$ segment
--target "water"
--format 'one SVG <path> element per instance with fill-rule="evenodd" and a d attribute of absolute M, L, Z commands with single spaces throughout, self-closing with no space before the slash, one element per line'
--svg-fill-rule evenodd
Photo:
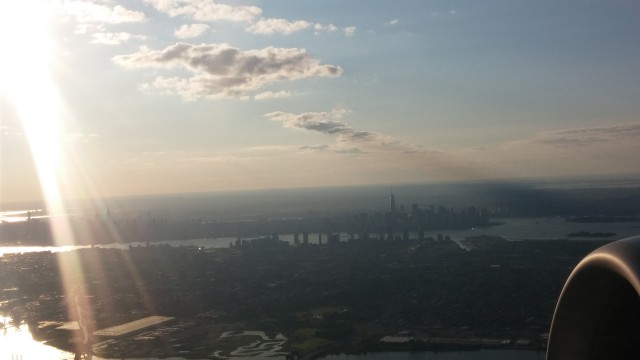
<path fill-rule="evenodd" d="M 37 341 L 32 337 L 27 324 L 22 323 L 14 324 L 11 318 L 0 314 L 0 360 L 33 360 L 50 359 L 71 360 L 74 358 L 72 354 L 47 345 Z"/>
<path fill-rule="evenodd" d="M 27 221 L 29 218 L 34 219 L 42 219 L 50 217 L 45 210 L 39 209 L 28 209 L 26 210 L 0 211 L 0 222 L 20 222 Z"/>
<path fill-rule="evenodd" d="M 593 232 L 604 232 L 617 233 L 613 237 L 585 238 L 589 240 L 617 240 L 633 236 L 640 235 L 640 223 L 634 222 L 594 223 L 580 223 L 568 222 L 558 216 L 551 218 L 519 218 L 499 219 L 503 224 L 491 227 L 460 230 L 433 231 L 425 232 L 425 236 L 436 238 L 438 234 L 449 236 L 456 242 L 470 236 L 484 235 L 501 236 L 509 240 L 517 241 L 524 240 L 555 240 L 565 238 L 568 234 L 582 231 Z M 154 245 L 185 246 L 193 246 L 207 248 L 228 248 L 231 243 L 236 241 L 237 237 L 222 237 L 217 238 L 182 240 L 176 240 L 153 242 Z M 5 254 L 35 252 L 44 251 L 61 252 L 90 247 L 69 245 L 70 246 L 0 246 L 0 256 Z M 135 243 L 127 244 L 113 244 L 99 245 L 100 247 L 125 249 L 130 246 L 145 246 L 145 243 Z M 294 244 L 294 234 L 280 234 L 279 239 Z M 309 233 L 310 243 L 318 243 L 318 233 Z M 339 237 L 345 242 L 348 238 L 348 234 L 342 232 Z M 371 236 L 375 238 L 379 235 L 372 232 Z M 324 233 L 323 238 L 325 242 L 327 237 Z M 417 234 L 410 234 L 415 238 Z"/>
<path fill-rule="evenodd" d="M 298 216 L 302 208 L 315 214 L 332 211 L 336 208 L 343 208 L 347 214 L 362 210 L 369 212 L 385 209 L 388 205 L 388 188 L 372 187 L 360 190 L 352 189 L 331 192 L 319 188 L 309 195 L 307 190 L 238 194 L 222 194 L 199 197 L 195 195 L 169 196 L 143 199 L 137 207 L 125 204 L 125 200 L 113 199 L 105 203 L 104 208 L 95 210 L 105 212 L 108 208 L 113 214 L 132 215 L 146 215 L 149 208 L 160 209 L 169 215 L 180 214 L 180 217 L 191 218 L 205 217 L 221 219 L 245 219 L 255 217 L 267 211 L 277 217 Z M 616 240 L 640 234 L 640 223 L 573 223 L 557 217 L 549 218 L 518 218 L 500 219 L 504 224 L 492 227 L 463 230 L 426 232 L 426 236 L 435 237 L 439 234 L 450 236 L 454 242 L 473 235 L 494 235 L 517 241 L 530 239 L 557 240 L 577 231 L 617 233 L 612 237 L 599 239 Z M 12 324 L 11 319 L 0 314 L 0 360 L 19 359 L 73 359 L 73 355 L 34 340 L 26 324 Z M 544 352 L 517 350 L 482 350 L 478 351 L 446 352 L 409 352 L 375 353 L 356 355 L 331 355 L 323 358 L 327 360 L 376 360 L 380 359 L 403 360 L 424 359 L 447 360 L 484 360 L 495 359 L 544 360 Z M 399 198 L 410 198 L 422 206 L 451 202 L 456 195 L 461 196 L 457 189 L 454 195 L 450 189 L 433 187 L 418 198 L 408 196 L 409 190 L 398 187 L 393 190 Z M 236 237 L 220 237 L 211 239 L 176 240 L 153 243 L 174 246 L 194 246 L 208 248 L 226 248 Z M 0 255 L 40 251 L 63 252 L 89 247 L 71 245 L 62 247 L 20 246 L 0 246 Z M 0 221 L 12 222 L 25 221 L 28 216 L 28 210 L 21 210 L 0 212 Z M 30 207 L 32 218 L 48 216 L 36 207 Z M 293 234 L 280 234 L 280 239 L 293 243 Z M 108 248 L 128 248 L 130 244 L 99 245 Z M 317 244 L 318 234 L 310 234 L 310 241 Z M 466 205 L 474 205 L 478 199 L 469 197 Z M 132 243 L 131 246 L 144 246 L 144 243 Z M 346 240 L 348 234 L 341 234 L 341 239 Z"/>
<path fill-rule="evenodd" d="M 215 356 L 221 358 L 250 360 L 251 359 L 262 359 L 269 358 L 276 359 L 283 358 L 287 354 L 281 351 L 283 346 L 288 339 L 283 334 L 278 334 L 274 337 L 269 337 L 264 331 L 244 331 L 242 332 L 226 332 L 221 335 L 220 339 L 236 337 L 251 336 L 258 337 L 261 339 L 248 344 L 240 346 L 228 354 L 224 354 L 220 351 L 215 351 Z"/>
<path fill-rule="evenodd" d="M 618 234 L 608 239 L 613 240 L 638 235 L 640 232 L 639 223 L 610 223 L 598 224 L 565 222 L 562 218 L 526 218 L 504 219 L 504 224 L 487 228 L 451 231 L 429 232 L 426 236 L 435 236 L 439 233 L 450 236 L 455 242 L 467 236 L 480 235 L 499 235 L 511 240 L 540 239 L 552 240 L 565 237 L 569 233 L 580 231 L 601 232 L 613 232 Z M 409 352 L 375 353 L 356 355 L 331 355 L 323 358 L 327 360 L 376 360 L 380 359 L 403 360 L 425 359 L 444 360 L 504 360 L 508 359 L 529 360 L 544 360 L 544 352 L 517 350 L 482 350 L 480 351 L 445 352 Z M 73 354 L 43 344 L 33 339 L 26 324 L 12 324 L 10 318 L 0 316 L 1 331 L 0 336 L 0 360 L 29 359 L 73 359 Z M 166 244 L 172 246 L 195 246 L 209 248 L 225 248 L 237 238 L 216 238 L 212 239 L 179 240 L 158 242 L 153 244 Z M 40 247 L 34 246 L 28 247 L 4 246 L 0 248 L 0 254 L 42 251 L 62 252 L 88 247 L 86 246 Z M 129 244 L 109 244 L 100 247 L 121 248 L 128 248 Z M 279 235 L 282 240 L 293 242 L 293 234 Z M 317 243 L 318 234 L 310 234 L 311 243 Z M 133 243 L 132 246 L 145 246 L 141 243 Z M 342 234 L 341 238 L 345 240 L 348 235 Z"/>
<path fill-rule="evenodd" d="M 56 348 L 34 339 L 27 324 L 23 323 L 15 324 L 10 317 L 0 314 L 0 360 L 74 360 L 74 354 Z M 183 360 L 183 358 L 177 358 L 164 358 L 164 360 Z M 95 356 L 94 355 L 93 360 L 109 360 Z M 130 360 L 143 360 L 143 359 L 126 358 Z M 146 360 L 160 360 L 151 358 Z"/>

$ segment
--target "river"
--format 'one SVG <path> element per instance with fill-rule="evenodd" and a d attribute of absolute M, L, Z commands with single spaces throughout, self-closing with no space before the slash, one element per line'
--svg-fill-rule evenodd
<path fill-rule="evenodd" d="M 603 233 L 615 233 L 615 236 L 607 237 L 571 238 L 577 240 L 617 240 L 633 236 L 640 235 L 640 222 L 586 223 L 569 222 L 560 217 L 543 217 L 541 218 L 516 218 L 496 219 L 502 224 L 494 226 L 461 230 L 453 230 L 431 231 L 425 232 L 425 236 L 436 238 L 438 234 L 451 237 L 456 242 L 470 236 L 482 235 L 501 236 L 509 240 L 517 241 L 526 240 L 554 240 L 565 238 L 568 234 L 580 232 Z M 151 243 L 156 245 L 165 244 L 171 246 L 194 246 L 206 248 L 226 248 L 238 238 L 232 237 L 163 241 Z M 90 246 L 75 246 L 71 245 L 58 247 L 48 246 L 30 246 L 0 245 L 0 257 L 4 254 L 46 251 L 57 252 L 70 251 Z M 132 243 L 130 244 L 106 244 L 98 246 L 108 248 L 120 248 L 124 249 L 130 246 L 145 246 L 145 243 Z M 294 234 L 280 234 L 279 238 L 290 243 L 294 242 Z M 318 234 L 309 234 L 310 243 L 318 243 Z M 348 238 L 348 234 L 341 232 L 340 237 L 345 242 Z M 379 234 L 370 234 L 375 238 Z M 411 236 L 417 237 L 416 233 Z"/>
<path fill-rule="evenodd" d="M 606 239 L 615 240 L 640 234 L 640 223 L 576 223 L 568 222 L 561 218 L 538 218 L 502 219 L 503 224 L 485 228 L 450 231 L 428 232 L 426 236 L 435 236 L 439 233 L 450 236 L 456 242 L 467 236 L 480 235 L 498 235 L 514 241 L 533 239 L 553 240 L 566 237 L 569 233 L 582 231 L 591 232 L 611 232 L 617 235 Z M 0 360 L 54 359 L 72 359 L 74 355 L 41 343 L 33 339 L 26 324 L 13 324 L 10 318 L 0 316 Z M 480 351 L 448 352 L 414 352 L 374 353 L 358 355 L 331 355 L 323 358 L 327 360 L 367 360 L 390 359 L 395 360 L 424 359 L 447 360 L 482 360 L 487 359 L 504 360 L 508 359 L 529 360 L 537 360 L 544 359 L 544 354 L 536 351 L 484 350 Z M 155 243 L 173 246 L 196 246 L 208 248 L 225 248 L 236 238 L 214 238 L 210 239 L 178 240 Z M 0 256 L 5 254 L 41 251 L 63 252 L 82 248 L 87 246 L 42 247 L 34 246 L 0 246 Z M 114 248 L 127 248 L 130 244 L 111 244 L 99 246 Z M 281 240 L 293 242 L 293 234 L 280 235 Z M 317 243 L 317 234 L 311 234 L 310 240 Z M 143 246 L 143 243 L 134 243 L 130 246 Z M 346 234 L 342 234 L 342 239 L 346 240 Z M 239 359 L 248 359 L 245 357 L 235 357 Z"/>

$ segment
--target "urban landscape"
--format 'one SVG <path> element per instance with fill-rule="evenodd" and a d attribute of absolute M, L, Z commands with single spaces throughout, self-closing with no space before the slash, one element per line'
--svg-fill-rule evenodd
<path fill-rule="evenodd" d="M 160 360 L 295 360 L 531 360 L 577 358 L 640 358 L 640 254 L 640 140 L 640 8 L 636 1 L 390 0 L 0 0 L 0 360 Z"/>
<path fill-rule="evenodd" d="M 485 207 L 405 206 L 396 204 L 396 195 L 387 195 L 387 210 L 330 216 L 318 215 L 250 222 L 189 220 L 175 222 L 147 215 L 147 220 L 124 220 L 111 211 L 69 220 L 78 234 L 86 233 L 89 226 L 95 236 L 74 251 L 7 253 L 0 258 L 0 309 L 15 324 L 27 323 L 36 340 L 73 353 L 82 339 L 82 329 L 89 329 L 91 343 L 87 351 L 103 358 L 158 358 L 175 356 L 194 359 L 261 358 L 320 358 L 329 354 L 392 351 L 452 351 L 488 349 L 544 350 L 556 300 L 570 271 L 585 255 L 616 238 L 616 232 L 575 231 L 555 239 L 508 240 L 498 235 L 486 235 L 510 218 L 492 218 L 498 210 L 502 214 L 515 207 L 510 203 Z M 565 224 L 601 224 L 602 228 L 622 223 L 640 229 L 637 215 L 622 215 L 638 195 L 636 187 L 619 193 L 629 202 L 614 197 L 604 203 L 599 195 L 612 190 L 592 190 L 575 202 L 582 204 L 595 197 L 603 204 L 597 214 L 566 217 Z M 0 227 L 7 235 L 13 231 L 31 241 L 20 245 L 51 245 L 47 231 L 50 219 L 32 219 L 29 213 L 25 222 L 5 222 Z M 222 247 L 190 246 L 188 239 L 167 244 L 161 240 L 208 236 L 218 231 L 224 235 L 239 234 Z M 446 235 L 461 229 L 478 229 L 482 232 L 460 238 Z M 72 264 L 77 276 L 65 279 L 64 272 Z"/>

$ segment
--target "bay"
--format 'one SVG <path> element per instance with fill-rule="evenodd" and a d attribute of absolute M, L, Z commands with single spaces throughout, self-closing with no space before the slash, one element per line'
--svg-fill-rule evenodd
<path fill-rule="evenodd" d="M 457 243 L 466 237 L 479 235 L 500 236 L 512 241 L 533 240 L 556 240 L 566 238 L 568 234 L 580 232 L 603 233 L 615 233 L 615 236 L 605 237 L 571 238 L 573 240 L 617 240 L 633 236 L 640 235 L 640 223 L 634 222 L 592 223 L 579 223 L 567 221 L 560 217 L 545 217 L 541 218 L 515 218 L 495 219 L 502 224 L 494 226 L 461 230 L 426 231 L 424 236 L 437 238 L 439 234 L 449 237 Z M 151 242 L 152 245 L 187 246 L 201 247 L 206 249 L 219 248 L 227 248 L 239 238 L 236 237 L 216 237 L 210 238 Z M 0 255 L 42 251 L 61 252 L 87 248 L 91 246 L 24 246 L 6 245 L 0 247 Z M 147 244 L 140 242 L 126 243 L 102 244 L 97 246 L 105 248 L 118 248 L 125 249 L 131 246 L 143 246 Z M 279 234 L 279 239 L 294 244 L 294 234 Z M 318 243 L 319 234 L 312 232 L 309 236 L 310 243 Z M 349 235 L 345 233 L 340 233 L 340 239 L 344 241 L 348 240 Z M 372 233 L 370 237 L 377 238 L 378 234 Z M 411 234 L 414 239 L 418 234 Z M 326 242 L 326 234 L 322 235 Z M 251 239 L 247 236 L 242 239 Z"/>
<path fill-rule="evenodd" d="M 574 223 L 558 217 L 550 218 L 519 218 L 497 219 L 503 224 L 491 227 L 462 230 L 429 232 L 424 235 L 435 237 L 439 234 L 450 236 L 452 240 L 457 242 L 467 236 L 482 235 L 496 235 L 515 241 L 536 239 L 541 240 L 554 240 L 565 238 L 567 234 L 583 231 L 588 232 L 610 232 L 617 235 L 607 238 L 592 238 L 596 240 L 616 240 L 640 234 L 639 223 Z M 447 360 L 483 360 L 487 359 L 505 360 L 509 359 L 528 360 L 544 360 L 544 352 L 521 350 L 480 350 L 481 351 L 371 353 L 354 355 L 330 355 L 322 358 L 328 360 L 376 360 L 380 359 L 403 360 L 424 359 Z M 10 318 L 3 319 L 4 334 L 0 331 L 0 360 L 20 355 L 22 359 L 50 358 L 55 359 L 72 359 L 73 355 L 34 340 L 25 324 L 10 324 Z M 238 238 L 219 238 L 165 241 L 151 243 L 173 246 L 194 246 L 206 248 L 226 248 Z M 47 247 L 30 246 L 0 246 L 0 256 L 7 254 L 40 251 L 63 252 L 89 247 L 82 246 Z M 130 244 L 108 244 L 99 246 L 107 248 L 127 248 L 131 246 L 145 246 L 144 242 Z M 281 234 L 279 239 L 293 243 L 294 234 Z M 317 244 L 318 234 L 310 234 L 310 241 Z M 347 241 L 348 235 L 343 233 L 340 238 Z M 22 352 L 26 349 L 34 354 Z"/>

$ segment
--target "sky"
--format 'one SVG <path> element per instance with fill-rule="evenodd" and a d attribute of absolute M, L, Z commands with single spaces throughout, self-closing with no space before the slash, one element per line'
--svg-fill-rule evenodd
<path fill-rule="evenodd" d="M 254 0 L 232 1 L 192 0 L 27 0 L 0 4 L 1 41 L 0 202 L 36 200 L 55 187 L 66 197 L 91 197 L 301 187 L 411 183 L 588 175 L 615 176 L 640 172 L 640 5 L 636 1 L 406 0 L 401 1 L 343 0 Z"/>

